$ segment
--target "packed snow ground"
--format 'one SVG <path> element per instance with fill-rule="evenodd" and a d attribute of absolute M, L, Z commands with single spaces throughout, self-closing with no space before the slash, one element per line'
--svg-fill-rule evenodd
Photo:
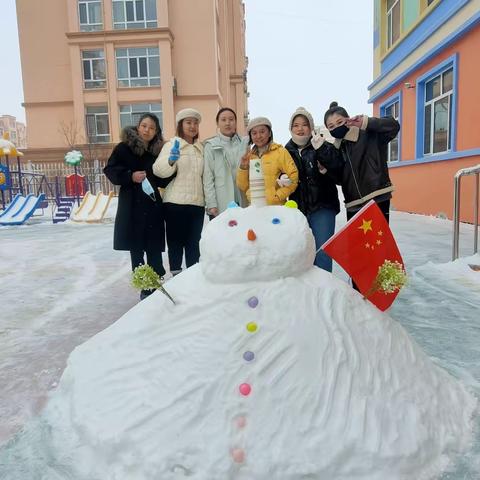
<path fill-rule="evenodd" d="M 77 224 L 71 222 L 55 225 L 48 222 L 48 217 L 36 217 L 23 227 L 0 227 L 1 308 L 0 313 L 0 439 L 0 445 L 39 412 L 45 403 L 49 391 L 55 388 L 70 353 L 76 346 L 111 324 L 138 301 L 138 294 L 129 285 L 129 254 L 112 250 L 113 223 Z M 391 226 L 405 260 L 410 280 L 390 311 L 391 316 L 400 321 L 431 357 L 465 383 L 476 395 L 480 395 L 480 273 L 469 269 L 468 264 L 480 264 L 480 255 L 451 263 L 452 225 L 450 221 L 402 213 L 392 212 Z M 480 478 L 480 422 L 478 419 L 476 441 L 469 455 L 459 460 L 452 470 L 443 476 L 444 480 L 471 480 Z M 472 255 L 473 228 L 468 225 L 461 225 L 461 256 Z M 334 272 L 345 279 L 344 273 L 338 267 Z M 344 214 L 340 214 L 338 224 L 343 224 Z M 9 466 L 0 466 L 0 471 Z"/>

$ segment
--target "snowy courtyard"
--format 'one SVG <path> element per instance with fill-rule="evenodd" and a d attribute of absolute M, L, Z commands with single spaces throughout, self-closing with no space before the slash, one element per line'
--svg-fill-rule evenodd
<path fill-rule="evenodd" d="M 4 443 L 41 411 L 51 390 L 55 389 L 70 354 L 75 347 L 113 323 L 138 302 L 138 294 L 130 285 L 129 253 L 112 251 L 113 222 L 93 225 L 69 223 L 54 225 L 37 216 L 27 226 L 0 229 L 0 255 L 2 294 L 2 305 L 0 317 L 0 370 L 1 374 L 0 405 L 0 445 Z M 469 225 L 461 225 L 460 252 L 462 259 L 451 263 L 452 222 L 442 219 L 392 212 L 391 225 L 406 264 L 409 281 L 388 313 L 403 325 L 430 357 L 460 380 L 478 396 L 480 392 L 480 328 L 478 324 L 480 304 L 480 274 L 468 265 L 480 265 L 480 255 L 472 256 L 473 228 Z M 472 480 L 480 478 L 480 421 L 476 419 L 476 442 L 467 456 L 458 460 L 455 466 L 443 476 L 443 480 Z M 0 465 L 0 479 L 8 479 L 8 465 Z M 337 267 L 333 273 L 345 279 L 345 274 Z M 343 211 L 337 223 L 344 224 Z M 158 320 L 162 321 L 162 312 L 158 312 Z"/>

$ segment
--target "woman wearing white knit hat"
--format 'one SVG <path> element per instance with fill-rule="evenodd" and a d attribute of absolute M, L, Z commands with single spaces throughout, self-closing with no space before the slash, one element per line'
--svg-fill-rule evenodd
<path fill-rule="evenodd" d="M 314 236 L 317 250 L 334 234 L 336 216 L 340 209 L 337 188 L 334 179 L 340 174 L 337 170 L 324 168 L 325 164 L 329 165 L 336 164 L 337 169 L 341 169 L 342 165 L 340 161 L 338 150 L 331 144 L 323 141 L 319 134 L 315 134 L 313 117 L 305 108 L 299 107 L 291 116 L 289 128 L 291 133 L 291 139 L 285 146 L 294 160 L 299 172 L 299 185 L 296 191 L 290 197 L 297 202 L 299 208 L 306 217 Z M 332 271 L 332 259 L 322 251 L 318 251 L 314 263 L 318 267 L 330 272 Z M 315 149 L 312 145 L 312 134 L 320 145 Z"/>
<path fill-rule="evenodd" d="M 199 261 L 199 244 L 204 218 L 204 207 L 205 203 L 202 178 L 204 169 L 203 146 L 198 140 L 201 115 L 198 111 L 192 108 L 186 108 L 178 112 L 176 116 L 176 136 L 165 144 L 153 167 L 153 173 L 162 178 L 175 177 L 168 185 L 165 191 L 163 200 L 165 209 L 166 232 L 170 270 L 173 275 L 181 272 L 184 253 L 187 268 Z"/>
<path fill-rule="evenodd" d="M 242 157 L 237 174 L 237 184 L 240 189 L 245 192 L 251 204 L 259 206 L 266 205 L 283 205 L 288 198 L 297 188 L 298 178 L 298 171 L 288 151 L 281 145 L 273 142 L 273 136 L 271 123 L 266 117 L 258 117 L 251 120 L 246 128 L 249 136 L 249 141 L 253 146 L 252 150 L 247 150 L 246 154 Z"/>

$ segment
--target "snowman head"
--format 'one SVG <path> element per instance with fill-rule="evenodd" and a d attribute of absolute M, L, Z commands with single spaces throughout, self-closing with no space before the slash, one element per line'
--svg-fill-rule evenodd
<path fill-rule="evenodd" d="M 315 242 L 305 217 L 298 209 L 279 206 L 253 207 L 244 208 L 230 208 L 217 217 L 204 228 L 200 244 L 201 257 L 200 262 L 203 273 L 213 283 L 241 283 L 254 280 L 272 280 L 284 277 L 295 276 L 311 268 L 315 257 Z"/>

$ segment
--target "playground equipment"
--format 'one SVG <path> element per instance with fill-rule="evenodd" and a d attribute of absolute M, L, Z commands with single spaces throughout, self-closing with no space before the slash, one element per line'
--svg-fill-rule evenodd
<path fill-rule="evenodd" d="M 38 196 L 31 194 L 24 196 L 20 194 L 17 194 L 12 201 L 2 213 L 0 213 L 0 225 L 21 225 L 32 216 L 36 209 L 45 208 L 48 204 L 46 205 L 45 195 L 43 193 Z"/>
<path fill-rule="evenodd" d="M 32 194 L 38 198 L 41 193 L 50 193 L 52 199 L 56 197 L 54 190 L 47 180 L 46 176 L 41 173 L 28 172 L 22 171 L 20 159 L 23 155 L 9 139 L 7 131 L 0 140 L 0 184 L 1 204 L 5 210 L 8 201 L 11 205 L 18 194 L 24 197 Z M 13 170 L 10 165 L 10 157 L 16 157 L 17 162 L 17 170 Z M 47 201 L 45 194 L 43 202 Z"/>
<path fill-rule="evenodd" d="M 109 206 L 114 193 L 110 191 L 108 195 L 101 193 L 94 195 L 87 191 L 82 201 L 71 217 L 71 220 L 77 222 L 84 222 L 93 223 L 102 221 Z"/>
<path fill-rule="evenodd" d="M 7 132 L 0 141 L 0 208 L 6 209 L 19 194 L 24 198 L 31 194 L 37 197 L 43 192 L 45 198 L 42 203 L 46 208 L 50 203 L 53 223 L 62 222 L 70 218 L 75 202 L 79 206 L 82 198 L 88 190 L 94 193 L 101 191 L 108 192 L 111 186 L 103 173 L 103 164 L 97 159 L 93 160 L 85 165 L 80 165 L 83 159 L 83 153 L 73 150 L 66 154 L 63 162 L 38 162 L 26 164 L 20 161 L 23 155 L 8 138 Z M 90 221 L 101 221 L 102 216 L 96 213 Z M 102 196 L 98 203 L 102 205 Z"/>

